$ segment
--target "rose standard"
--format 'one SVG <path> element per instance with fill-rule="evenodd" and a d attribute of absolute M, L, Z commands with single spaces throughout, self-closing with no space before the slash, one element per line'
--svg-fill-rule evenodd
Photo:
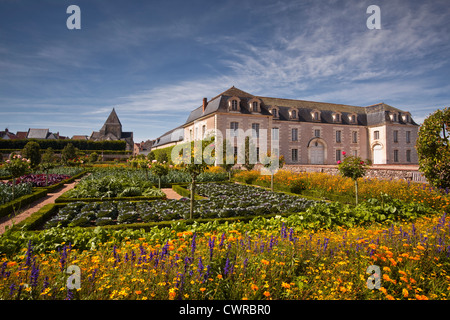
<path fill-rule="evenodd" d="M 25 175 L 30 169 L 30 160 L 22 157 L 23 156 L 19 155 L 11 154 L 10 159 L 6 161 L 5 165 L 5 169 L 11 174 L 13 178 L 12 181 L 12 191 L 13 199 L 15 199 L 15 191 L 16 179 L 23 175 Z"/>
<path fill-rule="evenodd" d="M 370 165 L 370 160 L 363 161 L 360 157 L 352 156 L 346 156 L 346 151 L 342 152 L 344 157 L 343 161 L 337 161 L 339 171 L 342 176 L 351 178 L 355 184 L 355 194 L 356 204 L 358 204 L 358 178 L 361 178 L 365 176 L 367 170 Z"/>
<path fill-rule="evenodd" d="M 157 160 L 152 160 L 152 163 L 148 165 L 148 167 L 152 173 L 158 177 L 158 186 L 160 190 L 161 188 L 161 177 L 167 175 L 169 171 L 168 166 L 165 161 L 162 163 L 158 163 Z"/>

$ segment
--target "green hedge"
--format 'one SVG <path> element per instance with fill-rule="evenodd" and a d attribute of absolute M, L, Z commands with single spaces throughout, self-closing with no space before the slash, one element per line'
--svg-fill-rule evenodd
<path fill-rule="evenodd" d="M 10 231 L 27 230 L 35 230 L 41 226 L 55 214 L 59 208 L 63 207 L 64 205 L 51 203 L 44 206 L 34 213 L 29 217 L 15 225 L 13 227 Z"/>
<path fill-rule="evenodd" d="M 183 197 L 190 198 L 190 190 L 186 189 L 188 185 L 184 184 L 183 185 L 179 184 L 173 184 L 171 189 Z M 205 199 L 205 198 L 196 194 L 194 196 L 195 201 L 196 200 L 200 200 Z"/>
<path fill-rule="evenodd" d="M 196 223 L 200 224 L 202 223 L 215 222 L 219 224 L 225 223 L 242 222 L 248 222 L 258 217 L 256 216 L 240 216 L 240 217 L 212 218 L 195 219 L 164 221 L 144 223 L 121 224 L 113 225 L 98 226 L 84 227 L 83 229 L 90 230 L 98 228 L 109 230 L 120 230 L 127 229 L 138 230 L 142 229 L 148 231 L 155 227 L 161 228 L 168 227 L 173 227 L 173 224 L 182 223 L 186 225 L 190 225 Z M 39 232 L 44 223 L 50 219 L 56 214 L 58 210 L 67 204 L 47 204 L 28 218 L 15 225 L 10 231 L 20 231 Z M 290 214 L 282 213 L 271 214 L 265 215 L 264 218 L 269 218 L 277 216 L 287 216 Z"/>
<path fill-rule="evenodd" d="M 92 202 L 113 201 L 132 201 L 153 200 L 158 200 L 165 199 L 165 196 L 146 196 L 124 197 L 115 197 L 107 198 L 109 197 L 99 198 L 73 198 L 65 197 L 64 194 L 56 199 L 55 198 L 55 203 L 59 203 L 78 202 L 78 201 L 85 202 Z"/>
<path fill-rule="evenodd" d="M 22 139 L 12 140 L 8 140 L 0 139 L 0 149 L 23 149 L 26 144 L 31 141 L 34 141 L 38 143 L 41 149 L 46 149 L 50 147 L 56 150 L 62 150 L 67 144 L 72 143 L 74 147 L 83 150 L 90 150 L 98 152 L 102 150 L 126 150 L 126 141 L 110 141 L 76 140 L 69 139 L 59 140 Z"/>
<path fill-rule="evenodd" d="M 36 188 L 34 192 L 30 194 L 21 197 L 9 202 L 2 205 L 0 205 L 0 217 L 3 217 L 15 212 L 16 212 L 34 201 L 47 195 L 48 191 L 48 190 L 41 188 Z"/>

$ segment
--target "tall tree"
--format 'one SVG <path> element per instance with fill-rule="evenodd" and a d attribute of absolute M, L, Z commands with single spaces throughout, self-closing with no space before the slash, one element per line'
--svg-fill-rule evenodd
<path fill-rule="evenodd" d="M 429 183 L 438 188 L 450 188 L 450 146 L 449 142 L 450 132 L 450 108 L 445 108 L 442 110 L 437 110 L 426 118 L 419 131 L 416 143 L 416 147 L 419 159 L 419 169 L 422 171 Z"/>
<path fill-rule="evenodd" d="M 21 153 L 23 157 L 28 159 L 30 160 L 30 164 L 32 167 L 36 167 L 40 163 L 41 159 L 40 146 L 37 142 L 33 141 L 29 141 L 24 147 Z"/>

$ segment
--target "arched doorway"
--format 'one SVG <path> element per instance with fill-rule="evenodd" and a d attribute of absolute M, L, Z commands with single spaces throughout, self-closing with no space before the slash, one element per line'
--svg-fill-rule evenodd
<path fill-rule="evenodd" d="M 379 144 L 375 144 L 372 149 L 373 151 L 373 164 L 383 164 L 384 162 L 383 150 L 383 146 Z"/>
<path fill-rule="evenodd" d="M 316 140 L 315 141 L 311 141 L 311 142 L 308 149 L 309 151 L 309 163 L 312 164 L 324 164 L 324 146 L 320 141 Z"/>

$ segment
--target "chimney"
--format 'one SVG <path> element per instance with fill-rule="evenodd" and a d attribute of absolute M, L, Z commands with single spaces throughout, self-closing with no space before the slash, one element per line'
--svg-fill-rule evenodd
<path fill-rule="evenodd" d="M 207 98 L 205 98 L 207 97 L 203 98 L 203 111 L 204 113 L 207 106 L 208 102 L 207 104 Z"/>

